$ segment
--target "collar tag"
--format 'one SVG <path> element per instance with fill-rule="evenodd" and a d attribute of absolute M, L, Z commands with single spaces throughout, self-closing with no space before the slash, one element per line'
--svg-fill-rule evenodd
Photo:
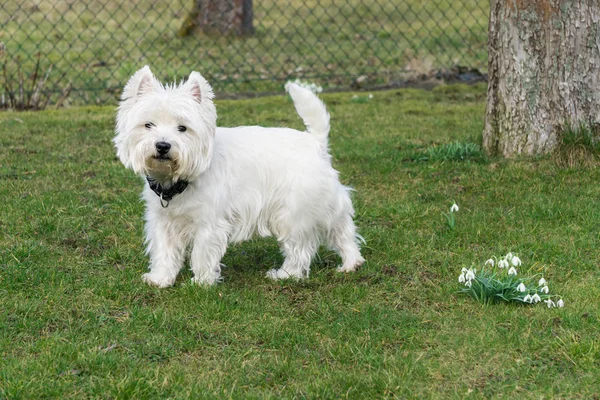
<path fill-rule="evenodd" d="M 161 192 L 160 199 L 160 203 L 162 207 L 163 208 L 167 208 L 169 204 L 169 200 L 165 200 L 164 201 L 163 196 Z"/>

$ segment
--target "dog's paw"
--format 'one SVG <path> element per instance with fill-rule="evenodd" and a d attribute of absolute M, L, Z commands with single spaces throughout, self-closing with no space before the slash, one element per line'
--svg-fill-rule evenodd
<path fill-rule="evenodd" d="M 305 278 L 301 273 L 292 273 L 283 269 L 284 268 L 279 268 L 281 269 L 273 269 L 269 270 L 266 274 L 266 277 L 273 280 L 291 279 L 295 279 L 297 280 Z"/>
<path fill-rule="evenodd" d="M 154 273 L 150 271 L 142 276 L 143 281 L 152 286 L 160 288 L 164 288 L 172 286 L 174 284 L 175 278 L 172 278 L 163 274 Z"/>
<path fill-rule="evenodd" d="M 337 271 L 346 273 L 355 271 L 361 266 L 362 266 L 365 261 L 362 257 L 360 259 L 353 262 L 346 263 L 342 265 L 337 267 Z"/>
<path fill-rule="evenodd" d="M 192 285 L 193 284 L 203 286 L 211 286 L 216 284 L 222 282 L 222 277 L 218 274 L 214 274 L 212 275 L 205 275 L 201 277 L 195 277 L 191 278 Z"/>

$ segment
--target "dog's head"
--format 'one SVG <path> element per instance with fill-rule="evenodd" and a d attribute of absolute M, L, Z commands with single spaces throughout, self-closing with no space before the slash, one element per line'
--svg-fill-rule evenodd
<path fill-rule="evenodd" d="M 162 85 L 153 75 L 149 67 L 145 66 L 134 74 L 124 88 L 117 114 L 115 144 L 118 156 L 124 165 L 139 174 L 150 176 L 162 183 L 172 183 L 181 180 L 192 180 L 198 177 L 211 163 L 216 125 L 216 110 L 212 100 L 214 96 L 211 86 L 198 72 L 192 72 L 187 80 L 179 85 Z"/>

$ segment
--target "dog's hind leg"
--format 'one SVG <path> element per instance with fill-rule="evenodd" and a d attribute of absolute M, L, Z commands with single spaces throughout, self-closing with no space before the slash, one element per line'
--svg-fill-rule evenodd
<path fill-rule="evenodd" d="M 287 238 L 280 240 L 280 246 L 285 258 L 283 265 L 280 269 L 273 269 L 267 272 L 267 277 L 275 280 L 292 278 L 297 279 L 308 278 L 310 270 L 310 265 L 318 247 L 314 240 L 314 236 L 298 234 L 293 237 Z"/>
<path fill-rule="evenodd" d="M 337 271 L 342 272 L 350 272 L 354 271 L 366 261 L 361 255 L 358 244 L 358 237 L 356 233 L 356 229 L 350 213 L 341 217 L 337 223 L 333 227 L 329 235 L 329 246 L 341 256 L 342 260 L 342 265 L 337 268 Z"/>

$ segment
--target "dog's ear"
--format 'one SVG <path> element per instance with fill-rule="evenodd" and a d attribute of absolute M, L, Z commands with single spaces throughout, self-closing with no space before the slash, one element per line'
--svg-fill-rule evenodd
<path fill-rule="evenodd" d="M 144 66 L 144 67 L 136 72 L 130 79 L 124 89 L 120 100 L 134 99 L 154 91 L 157 83 L 156 79 L 148 66 Z"/>
<path fill-rule="evenodd" d="M 211 86 L 201 74 L 197 72 L 191 72 L 189 77 L 183 87 L 195 100 L 202 104 L 203 100 L 213 100 L 214 94 Z"/>

